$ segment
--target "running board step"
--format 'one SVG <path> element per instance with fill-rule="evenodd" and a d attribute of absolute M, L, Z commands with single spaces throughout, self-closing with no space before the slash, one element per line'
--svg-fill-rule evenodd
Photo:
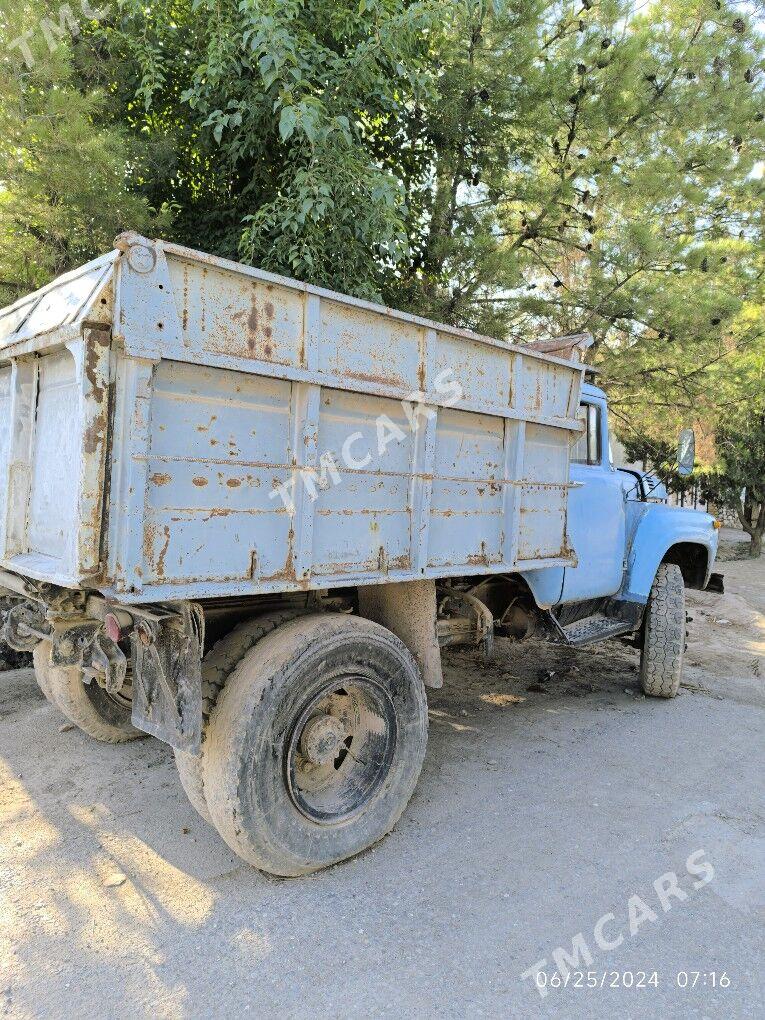
<path fill-rule="evenodd" d="M 574 645 L 582 645 L 621 635 L 634 630 L 634 626 L 622 619 L 595 614 L 558 629 L 558 633 L 567 644 Z"/>

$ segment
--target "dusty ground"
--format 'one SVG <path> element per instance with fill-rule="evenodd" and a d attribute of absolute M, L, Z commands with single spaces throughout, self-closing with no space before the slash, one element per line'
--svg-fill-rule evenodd
<path fill-rule="evenodd" d="M 275 881 L 243 866 L 187 805 L 167 748 L 149 738 L 121 748 L 98 745 L 63 725 L 26 670 L 0 676 L 0 1016 L 19 1017 L 383 1016 L 750 1017 L 765 1015 L 762 974 L 765 855 L 763 808 L 765 689 L 765 561 L 725 563 L 726 596 L 694 595 L 687 683 L 677 700 L 667 703 L 641 698 L 634 651 L 616 644 L 572 654 L 549 646 L 501 644 L 496 661 L 485 667 L 462 653 L 448 658 L 446 688 L 431 697 L 431 741 L 418 791 L 396 830 L 372 851 L 309 880 Z M 588 968 L 605 987 L 556 989 L 542 999 L 522 972 L 544 957 L 553 975 L 552 952 L 581 933 L 594 957 Z M 664 913 L 651 883 L 671 870 L 688 896 Z M 684 862 L 700 849 L 714 868 L 713 881 L 695 891 Z M 658 988 L 610 988 L 613 976 L 640 973 L 657 974 Z M 629 898 L 637 894 L 652 914 L 631 938 L 627 923 Z M 606 937 L 626 936 L 616 949 L 598 949 L 592 929 L 607 912 Z M 678 988 L 676 973 L 687 972 L 689 988 Z M 127 877 L 119 886 L 108 883 L 116 873 Z M 723 971 L 731 984 L 715 988 Z"/>

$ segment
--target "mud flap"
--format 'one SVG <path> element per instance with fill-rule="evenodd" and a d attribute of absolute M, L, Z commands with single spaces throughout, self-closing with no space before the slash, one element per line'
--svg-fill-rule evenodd
<path fill-rule="evenodd" d="M 183 604 L 179 614 L 155 619 L 143 619 L 131 637 L 133 677 L 132 725 L 179 750 L 196 755 L 200 754 L 202 723 L 201 663 L 204 640 L 204 620 L 201 608 L 194 604 Z"/>
<path fill-rule="evenodd" d="M 725 594 L 724 583 L 724 575 L 720 573 L 711 573 L 708 583 L 705 590 L 712 593 L 721 594 Z"/>

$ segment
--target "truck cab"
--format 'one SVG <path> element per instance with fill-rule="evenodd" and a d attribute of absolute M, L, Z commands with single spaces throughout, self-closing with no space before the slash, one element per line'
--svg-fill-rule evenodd
<path fill-rule="evenodd" d="M 657 490 L 654 484 L 645 485 L 646 474 L 622 471 L 613 464 L 610 453 L 608 409 L 606 394 L 590 382 L 582 386 L 579 416 L 584 428 L 572 446 L 570 462 L 570 489 L 568 505 L 568 535 L 577 557 L 577 565 L 564 567 L 559 606 L 581 604 L 591 600 L 608 600 L 610 607 L 621 604 L 621 608 L 645 606 L 660 563 L 673 563 L 679 567 L 686 587 L 704 589 L 708 583 L 718 544 L 718 524 L 707 512 L 670 506 L 655 497 Z"/>

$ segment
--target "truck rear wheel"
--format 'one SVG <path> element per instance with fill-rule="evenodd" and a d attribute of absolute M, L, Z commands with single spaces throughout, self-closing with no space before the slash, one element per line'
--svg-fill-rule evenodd
<path fill-rule="evenodd" d="M 40 641 L 35 646 L 32 652 L 33 664 L 35 676 L 37 683 L 45 697 L 54 707 L 58 708 L 52 695 L 48 673 L 50 667 L 50 642 L 44 641 Z"/>
<path fill-rule="evenodd" d="M 640 676 L 643 689 L 646 695 L 671 699 L 677 695 L 681 681 L 685 643 L 685 591 L 683 578 L 679 565 L 663 562 L 659 567 L 651 589 L 646 612 L 643 643 L 640 666 Z"/>
<path fill-rule="evenodd" d="M 238 855 L 263 871 L 282 876 L 304 875 L 357 854 L 383 837 L 394 826 L 412 795 L 423 761 L 427 738 L 427 704 L 420 672 L 409 650 L 391 632 L 367 619 L 334 613 L 306 616 L 284 624 L 249 651 L 231 674 L 210 717 L 204 760 L 205 790 L 209 812 L 221 836 Z"/>
<path fill-rule="evenodd" d="M 267 634 L 282 624 L 305 612 L 302 608 L 285 608 L 243 621 L 215 643 L 202 661 L 203 744 L 201 754 L 197 756 L 174 748 L 175 761 L 182 786 L 191 804 L 204 820 L 213 825 L 207 806 L 204 789 L 204 774 L 202 761 L 207 727 L 211 712 L 227 679 L 244 655 Z"/>
<path fill-rule="evenodd" d="M 41 687 L 49 698 L 69 720 L 94 739 L 109 743 L 123 743 L 144 735 L 131 723 L 132 687 L 129 679 L 120 691 L 113 694 L 105 690 L 94 679 L 89 683 L 84 682 L 82 672 L 78 667 L 53 666 L 50 659 L 51 643 L 43 640 L 35 647 L 35 667 Z M 47 692 L 42 682 L 47 684 Z"/>

